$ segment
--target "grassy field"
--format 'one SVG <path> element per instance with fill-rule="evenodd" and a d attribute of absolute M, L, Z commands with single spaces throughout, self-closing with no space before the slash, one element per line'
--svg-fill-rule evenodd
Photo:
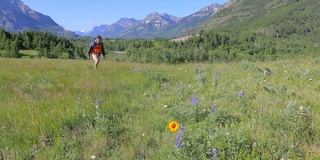
<path fill-rule="evenodd" d="M 19 53 L 23 55 L 22 58 L 33 58 L 38 57 L 38 53 L 39 55 L 38 51 L 32 50 L 20 50 Z"/>
<path fill-rule="evenodd" d="M 34 50 L 20 50 L 19 53 L 20 54 L 22 59 L 29 58 L 33 58 L 40 57 L 38 55 L 38 51 Z M 3 54 L 5 54 L 5 51 L 4 50 L 0 50 L 0 55 Z"/>
<path fill-rule="evenodd" d="M 15 59 L 0 59 L 0 159 L 145 159 L 237 159 L 316 159 L 320 157 L 320 107 L 320 59 L 316 57 L 304 57 L 299 58 L 256 63 L 246 62 L 210 64 L 158 65 L 102 61 L 98 69 L 94 70 L 92 61 L 84 60 Z M 177 132 L 171 132 L 168 126 L 171 121 L 176 121 L 181 126 Z"/>

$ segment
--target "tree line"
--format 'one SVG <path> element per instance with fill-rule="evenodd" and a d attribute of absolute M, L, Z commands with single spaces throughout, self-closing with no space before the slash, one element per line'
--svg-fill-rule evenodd
<path fill-rule="evenodd" d="M 206 62 L 210 63 L 217 62 L 227 62 L 243 60 L 255 61 L 258 60 L 269 60 L 276 59 L 285 55 L 295 55 L 309 53 L 317 53 L 320 49 L 317 44 L 320 38 L 316 38 L 313 31 L 303 32 L 296 30 L 289 33 L 285 30 L 280 30 L 274 27 L 272 35 L 263 31 L 227 30 L 202 30 L 196 35 L 194 35 L 183 41 L 175 41 L 171 39 L 157 37 L 151 40 L 141 39 L 111 39 L 107 38 L 103 39 L 104 45 L 108 55 L 108 59 L 120 61 L 126 61 L 148 63 L 160 63 L 175 64 L 201 62 Z M 0 33 L 0 49 L 2 57 L 9 57 L 18 58 L 22 56 L 19 52 L 21 50 L 34 50 L 38 52 L 38 57 L 68 59 L 84 59 L 92 37 L 85 37 L 74 39 L 69 39 L 56 36 L 46 32 L 28 31 L 13 33 L 7 32 L 1 28 Z M 116 54 L 116 51 L 124 51 L 124 54 Z"/>
<path fill-rule="evenodd" d="M 32 30 L 28 30 L 21 32 L 14 33 L 10 33 L 4 30 L 5 29 L 0 29 L 0 50 L 2 50 L 1 55 L 2 57 L 17 58 L 24 56 L 20 52 L 20 50 L 36 50 L 38 54 L 38 57 L 53 58 L 61 58 L 65 59 L 74 58 L 80 58 L 84 57 L 83 51 L 81 47 L 75 46 L 69 39 L 57 36 L 47 32 L 40 32 Z"/>
<path fill-rule="evenodd" d="M 212 63 L 215 62 L 227 62 L 244 60 L 255 61 L 274 60 L 286 56 L 293 56 L 303 54 L 317 53 L 320 49 L 315 43 L 320 41 L 316 39 L 310 39 L 310 37 L 304 34 L 308 34 L 311 35 L 311 33 L 303 33 L 304 35 L 300 35 L 296 34 L 284 36 L 276 36 L 277 32 L 271 35 L 265 35 L 264 33 L 248 31 L 235 30 L 231 31 L 225 30 L 209 30 L 205 31 L 201 30 L 198 35 L 195 35 L 183 41 L 175 41 L 163 38 L 156 38 L 152 40 L 143 40 L 139 39 L 131 40 L 107 40 L 105 44 L 109 50 L 124 50 L 125 54 L 111 56 L 114 60 L 139 62 L 148 63 L 159 63 L 178 64 L 183 63 L 206 62 Z"/>

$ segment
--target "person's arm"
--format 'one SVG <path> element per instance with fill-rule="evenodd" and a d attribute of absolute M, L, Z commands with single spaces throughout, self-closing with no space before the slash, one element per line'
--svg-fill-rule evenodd
<path fill-rule="evenodd" d="M 90 55 L 92 51 L 94 45 L 90 45 L 89 50 L 88 48 L 88 53 L 87 54 L 89 59 L 90 59 Z"/>
<path fill-rule="evenodd" d="M 104 48 L 104 44 L 102 42 L 102 53 L 105 59 L 105 57 L 106 53 Z"/>

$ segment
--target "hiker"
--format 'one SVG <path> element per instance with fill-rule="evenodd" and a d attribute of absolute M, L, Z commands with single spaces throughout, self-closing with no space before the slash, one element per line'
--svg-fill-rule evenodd
<path fill-rule="evenodd" d="M 97 69 L 99 62 L 100 62 L 101 54 L 103 55 L 103 58 L 105 58 L 105 53 L 104 46 L 102 42 L 102 39 L 100 35 L 98 35 L 90 44 L 89 50 L 88 53 L 88 57 L 90 60 L 90 53 L 95 63 L 94 65 L 94 69 Z"/>

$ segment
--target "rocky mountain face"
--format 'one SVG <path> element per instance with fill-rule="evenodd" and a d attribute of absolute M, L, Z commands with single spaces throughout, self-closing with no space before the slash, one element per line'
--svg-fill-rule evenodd
<path fill-rule="evenodd" d="M 23 1 L 17 0 L 0 0 L 0 27 L 3 28 L 8 31 L 13 32 L 21 31 L 26 30 L 31 30 L 46 31 L 63 36 L 76 36 L 75 33 L 74 33 L 70 31 L 66 31 L 61 27 L 53 20 L 49 16 L 45 15 L 42 14 L 31 9 L 22 2 Z"/>
<path fill-rule="evenodd" d="M 31 9 L 27 6 L 23 4 L 24 3 L 19 0 L 0 0 L 0 26 L 4 28 L 6 30 L 14 32 L 17 31 L 21 30 L 32 29 L 39 30 L 46 27 L 53 27 L 51 26 L 59 27 L 59 25 L 50 18 L 50 17 L 37 12 Z"/>
<path fill-rule="evenodd" d="M 213 14 L 216 13 L 217 10 L 223 6 L 218 4 L 217 4 L 213 4 L 209 6 L 203 8 L 197 12 L 188 16 L 184 17 L 178 21 L 178 22 L 167 27 L 164 34 L 166 38 L 167 37 L 171 37 L 169 38 L 185 36 L 187 34 L 199 25 L 210 19 Z"/>
<path fill-rule="evenodd" d="M 92 36 L 101 35 L 103 34 L 100 34 L 109 28 L 109 25 L 107 24 L 102 24 L 102 25 L 94 27 L 93 30 L 92 29 L 89 33 L 88 31 L 88 35 Z"/>
<path fill-rule="evenodd" d="M 129 27 L 119 34 L 118 38 L 153 38 L 157 37 L 165 30 L 166 26 L 168 26 L 177 22 L 180 18 L 170 15 L 164 13 L 160 14 L 156 12 L 149 14 L 147 17 L 142 20 L 137 21 L 136 23 Z"/>

